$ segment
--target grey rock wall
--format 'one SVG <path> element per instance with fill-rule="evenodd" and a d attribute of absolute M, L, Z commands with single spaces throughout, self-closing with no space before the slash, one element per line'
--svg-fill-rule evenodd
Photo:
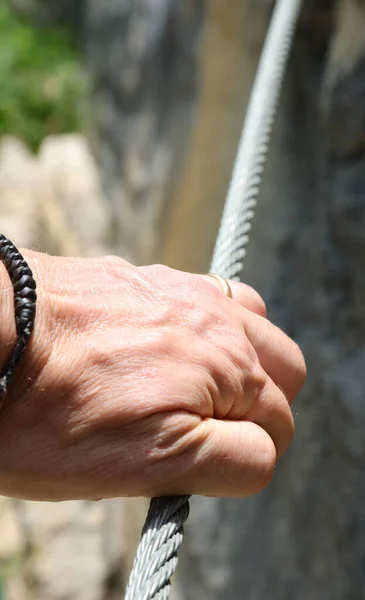
<path fill-rule="evenodd" d="M 93 105 L 96 131 L 95 151 L 101 165 L 104 176 L 104 189 L 113 211 L 115 224 L 114 241 L 118 251 L 136 262 L 151 262 L 176 178 L 184 158 L 187 139 L 193 115 L 198 82 L 196 59 L 197 44 L 203 20 L 203 0 L 182 2 L 177 0 L 111 0 L 106 3 L 95 0 L 87 0 L 85 18 L 85 37 L 86 59 L 95 84 Z"/>
<path fill-rule="evenodd" d="M 365 597 L 365 476 L 365 323 L 364 319 L 365 193 L 364 99 L 365 63 L 365 15 L 363 2 L 342 0 L 333 15 L 331 3 L 306 4 L 289 71 L 243 278 L 261 291 L 268 304 L 269 316 L 300 343 L 308 363 L 308 383 L 294 409 L 297 433 L 293 448 L 280 463 L 272 484 L 258 497 L 242 501 L 195 499 L 187 529 L 187 538 L 180 565 L 179 575 L 185 598 L 220 600 L 224 598 L 244 598 L 248 600 L 319 600 L 324 598 L 353 600 Z"/>
<path fill-rule="evenodd" d="M 290 454 L 280 462 L 270 488 L 255 498 L 242 501 L 194 499 L 178 575 L 181 598 L 200 600 L 231 598 L 286 600 L 358 600 L 365 597 L 365 452 L 365 310 L 364 243 L 365 151 L 365 10 L 363 0 L 306 0 L 279 111 L 270 155 L 243 278 L 260 290 L 268 304 L 269 316 L 301 344 L 308 363 L 308 383 L 294 409 L 297 429 L 296 439 Z M 244 113 L 272 3 L 254 0 L 203 0 L 149 0 L 88 0 L 84 15 L 85 53 L 96 84 L 95 102 L 96 134 L 93 144 L 104 172 L 104 186 L 115 225 L 113 247 L 129 258 L 144 263 L 157 257 L 174 267 L 203 272 L 207 270 Z"/>

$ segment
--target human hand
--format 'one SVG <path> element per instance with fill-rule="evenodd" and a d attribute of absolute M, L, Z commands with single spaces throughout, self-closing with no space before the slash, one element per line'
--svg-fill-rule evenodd
<path fill-rule="evenodd" d="M 232 282 L 233 300 L 226 298 L 212 278 L 179 272 L 162 266 L 135 267 L 116 257 L 93 259 L 58 258 L 28 251 L 23 251 L 37 281 L 38 305 L 35 330 L 24 361 L 14 375 L 5 404 L 0 414 L 0 494 L 30 499 L 55 500 L 125 496 L 151 496 L 186 493 L 240 497 L 258 492 L 270 482 L 277 459 L 290 445 L 294 428 L 290 405 L 303 384 L 305 376 L 304 360 L 298 346 L 265 318 L 265 306 L 260 297 L 246 285 Z M 0 282 L 3 293 L 0 339 L 5 347 L 14 340 L 15 332 L 5 325 L 13 319 L 12 294 L 4 272 Z"/>

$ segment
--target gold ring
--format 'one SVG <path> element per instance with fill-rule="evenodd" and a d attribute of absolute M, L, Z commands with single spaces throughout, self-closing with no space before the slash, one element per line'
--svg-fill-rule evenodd
<path fill-rule="evenodd" d="M 233 298 L 232 290 L 230 285 L 228 281 L 224 278 L 218 275 L 209 273 L 208 276 L 212 277 L 218 281 L 221 287 L 224 294 L 229 298 Z"/>

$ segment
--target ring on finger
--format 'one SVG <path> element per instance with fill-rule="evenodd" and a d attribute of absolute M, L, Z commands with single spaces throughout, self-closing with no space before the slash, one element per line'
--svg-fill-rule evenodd
<path fill-rule="evenodd" d="M 217 280 L 220 285 L 221 288 L 226 297 L 231 298 L 233 298 L 232 290 L 228 280 L 220 276 L 221 275 L 213 274 L 209 273 L 208 276 L 213 278 Z"/>

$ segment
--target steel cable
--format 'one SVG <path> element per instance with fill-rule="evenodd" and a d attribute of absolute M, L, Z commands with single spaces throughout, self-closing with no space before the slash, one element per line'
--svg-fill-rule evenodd
<path fill-rule="evenodd" d="M 263 172 L 271 133 L 290 48 L 302 0 L 279 0 L 276 5 L 267 35 L 247 110 L 247 115 L 240 142 L 213 256 L 211 271 L 230 279 L 238 279 L 242 271 L 247 242 Z"/>
<path fill-rule="evenodd" d="M 247 242 L 260 185 L 276 110 L 295 27 L 303 0 L 277 0 L 262 53 L 246 116 L 216 244 L 210 271 L 226 278 L 238 280 L 242 271 Z M 152 499 L 126 592 L 125 600 L 167 600 L 170 592 L 170 580 L 177 566 L 177 552 L 183 537 L 183 527 L 189 513 L 189 496 L 179 496 Z"/>

